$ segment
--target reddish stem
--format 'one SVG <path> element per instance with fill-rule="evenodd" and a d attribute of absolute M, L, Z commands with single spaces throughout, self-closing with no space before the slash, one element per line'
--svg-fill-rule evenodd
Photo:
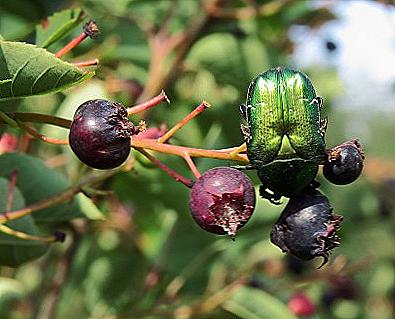
<path fill-rule="evenodd" d="M 15 170 L 14 169 L 11 173 L 9 185 L 9 189 L 7 199 L 6 208 L 5 212 L 7 212 L 11 211 L 14 198 L 14 195 L 17 178 L 18 172 Z"/>
<path fill-rule="evenodd" d="M 186 178 L 167 166 L 159 160 L 154 157 L 142 148 L 136 148 L 136 151 L 137 150 L 146 157 L 159 168 L 163 170 L 165 172 L 171 177 L 178 182 L 180 182 L 189 188 L 193 186 L 194 182 L 190 179 Z"/>
<path fill-rule="evenodd" d="M 195 117 L 201 113 L 211 105 L 208 102 L 204 101 L 198 106 L 183 119 L 168 131 L 161 137 L 157 140 L 159 141 L 157 142 L 164 143 L 168 140 L 180 129 L 191 120 Z"/>
<path fill-rule="evenodd" d="M 91 20 L 84 24 L 83 28 L 83 32 L 78 36 L 72 40 L 65 46 L 57 52 L 56 51 L 55 55 L 58 59 L 67 53 L 78 45 L 84 40 L 88 37 L 95 40 L 100 32 L 96 24 L 93 20 Z"/>
<path fill-rule="evenodd" d="M 191 157 L 187 154 L 185 154 L 184 158 L 189 167 L 194 175 L 197 179 L 201 176 L 199 171 L 198 170 Z"/>
<path fill-rule="evenodd" d="M 97 66 L 99 64 L 99 60 L 96 58 L 93 59 L 84 61 L 74 62 L 72 62 L 73 65 L 80 68 L 85 67 Z"/>
<path fill-rule="evenodd" d="M 48 137 L 39 133 L 31 127 L 19 121 L 17 121 L 19 126 L 28 133 L 32 136 L 43 141 L 51 144 L 62 145 L 68 145 L 69 143 L 67 139 L 60 139 Z"/>
<path fill-rule="evenodd" d="M 151 99 L 143 103 L 127 108 L 128 114 L 128 115 L 132 115 L 146 110 L 159 104 L 164 101 L 165 101 L 170 104 L 170 101 L 167 96 L 163 89 L 158 95 Z"/>
<path fill-rule="evenodd" d="M 81 34 L 72 40 L 61 49 L 57 52 L 56 51 L 55 55 L 58 59 L 70 51 L 78 45 L 89 36 L 84 32 L 81 33 Z"/>

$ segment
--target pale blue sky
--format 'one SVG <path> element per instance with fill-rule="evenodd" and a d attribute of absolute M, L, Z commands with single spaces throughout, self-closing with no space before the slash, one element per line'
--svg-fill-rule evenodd
<path fill-rule="evenodd" d="M 291 32 L 291 36 L 296 42 L 296 49 L 294 55 L 295 64 L 302 69 L 318 65 L 323 65 L 336 67 L 344 87 L 344 92 L 335 103 L 335 107 L 391 111 L 395 111 L 395 7 L 385 6 L 377 2 L 369 1 L 349 0 L 351 1 L 312 1 L 312 5 L 329 5 L 339 19 L 329 23 L 317 30 L 311 30 L 304 27 L 296 27 Z M 338 46 L 335 51 L 328 51 L 325 45 L 326 40 L 332 41 Z"/>

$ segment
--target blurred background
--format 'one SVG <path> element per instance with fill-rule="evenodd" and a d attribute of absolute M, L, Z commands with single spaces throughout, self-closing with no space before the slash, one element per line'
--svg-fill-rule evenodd
<path fill-rule="evenodd" d="M 64 245 L 55 245 L 44 257 L 15 269 L 0 267 L 0 318 L 210 318 L 283 319 L 303 317 L 327 319 L 390 319 L 395 317 L 395 149 L 393 145 L 395 129 L 395 7 L 393 1 L 215 0 L 88 0 L 84 1 L 16 0 L 0 2 L 0 34 L 7 40 L 35 42 L 34 27 L 58 10 L 81 7 L 98 25 L 102 33 L 95 42 L 86 41 L 66 57 L 68 61 L 98 58 L 100 62 L 94 79 L 64 93 L 22 100 L 17 110 L 45 113 L 71 118 L 77 106 L 89 98 L 109 98 L 128 106 L 146 100 L 164 89 L 171 100 L 171 105 L 161 105 L 143 115 L 149 127 L 173 126 L 204 99 L 213 106 L 191 122 L 171 142 L 175 144 L 207 148 L 225 148 L 242 144 L 238 105 L 244 102 L 249 83 L 258 74 L 273 66 L 287 66 L 304 71 L 311 78 L 319 95 L 324 98 L 324 115 L 328 117 L 327 146 L 332 147 L 352 138 L 359 138 L 365 150 L 366 160 L 363 176 L 351 185 L 335 186 L 318 176 L 322 191 L 329 199 L 335 212 L 345 216 L 340 233 L 342 240 L 340 247 L 334 249 L 329 263 L 319 270 L 320 260 L 304 262 L 286 255 L 269 242 L 270 230 L 286 203 L 276 207 L 261 198 L 250 222 L 239 232 L 236 241 L 204 232 L 192 220 L 188 207 L 189 191 L 135 154 L 132 170 L 115 175 L 101 187 L 112 192 L 93 199 L 106 220 L 93 222 L 78 219 L 69 225 L 71 234 Z M 76 182 L 83 168 L 67 147 L 58 147 L 33 140 L 27 151 L 43 159 L 50 166 Z M 191 178 L 183 161 L 168 155 L 159 155 L 160 160 Z M 195 162 L 201 172 L 215 166 L 235 164 L 224 161 L 199 159 Z M 44 125 L 40 132 L 53 137 L 67 137 L 67 131 Z M 76 30 L 66 38 L 47 49 L 54 52 L 82 31 Z M 259 182 L 253 171 L 249 173 L 258 188 Z"/>

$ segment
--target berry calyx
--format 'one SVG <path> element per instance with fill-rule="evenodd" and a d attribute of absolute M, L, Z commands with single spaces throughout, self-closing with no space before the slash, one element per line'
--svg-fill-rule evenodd
<path fill-rule="evenodd" d="M 336 247 L 340 244 L 340 239 L 336 233 L 342 220 L 342 216 L 338 215 L 332 213 L 332 208 L 326 196 L 321 193 L 312 187 L 308 187 L 301 193 L 291 198 L 280 217 L 274 225 L 271 232 L 271 241 L 285 252 L 292 254 L 297 257 L 305 260 L 309 260 L 315 257 L 323 257 L 324 259 L 322 266 L 328 261 L 330 250 Z"/>
<path fill-rule="evenodd" d="M 190 209 L 193 217 L 196 222 L 202 229 L 215 234 L 227 234 L 233 238 L 235 237 L 237 232 L 250 218 L 254 210 L 256 197 L 253 185 L 249 178 L 243 173 L 237 169 L 226 167 L 216 167 L 205 172 L 195 183 L 192 188 L 190 198 Z"/>
<path fill-rule="evenodd" d="M 122 164 L 127 158 L 130 152 L 131 135 L 139 133 L 139 128 L 134 126 L 128 119 L 126 108 L 120 104 L 106 100 L 100 99 L 96 99 L 87 101 L 80 105 L 76 111 L 70 128 L 69 137 L 70 146 L 73 151 L 81 161 L 92 168 L 101 169 L 109 169 L 114 168 Z"/>
<path fill-rule="evenodd" d="M 326 178 L 327 179 L 334 184 L 339 185 L 345 185 L 354 182 L 360 175 L 363 168 L 364 154 L 361 146 L 358 140 L 352 140 L 341 144 L 332 149 L 327 151 L 327 157 L 323 166 L 323 173 Z"/>

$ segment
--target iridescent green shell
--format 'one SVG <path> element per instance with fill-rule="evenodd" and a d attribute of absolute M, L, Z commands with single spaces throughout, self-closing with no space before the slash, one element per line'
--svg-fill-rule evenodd
<path fill-rule="evenodd" d="M 322 100 L 317 94 L 310 80 L 304 73 L 286 68 L 273 68 L 257 76 L 249 86 L 246 104 L 242 110 L 247 124 L 242 127 L 247 145 L 247 153 L 251 166 L 257 170 L 264 187 L 269 189 L 278 196 L 290 196 L 298 192 L 310 183 L 315 178 L 319 165 L 325 154 L 325 123 L 321 120 L 320 111 Z"/>

